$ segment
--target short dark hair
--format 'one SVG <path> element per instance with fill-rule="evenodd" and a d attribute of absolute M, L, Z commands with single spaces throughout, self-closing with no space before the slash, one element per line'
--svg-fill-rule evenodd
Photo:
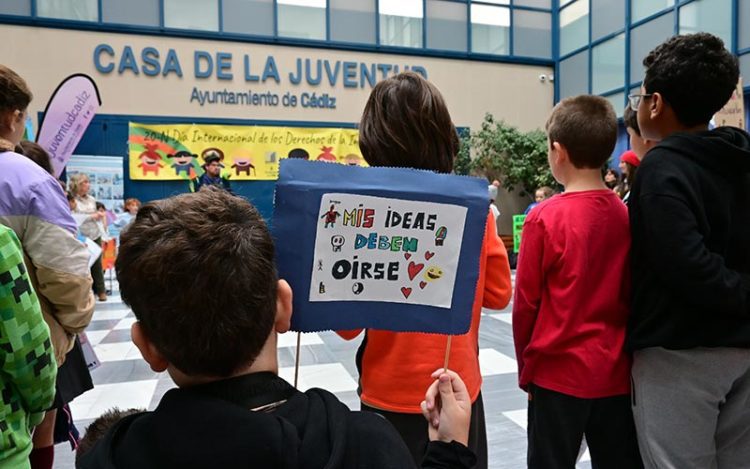
<path fill-rule="evenodd" d="M 101 202 L 97 201 L 95 202 L 96 210 L 102 210 L 102 209 L 106 210 L 106 206 Z"/>
<path fill-rule="evenodd" d="M 546 123 L 546 130 L 550 145 L 554 142 L 558 142 L 566 148 L 570 156 L 570 160 L 576 168 L 599 169 L 608 159 L 614 150 L 617 138 L 617 117 L 611 104 L 604 98 L 591 95 L 581 95 L 563 99 L 553 109 Z"/>
<path fill-rule="evenodd" d="M 305 160 L 309 159 L 309 154 L 305 149 L 299 148 L 293 148 L 288 154 L 288 158 L 290 158 L 305 159 Z"/>
<path fill-rule="evenodd" d="M 623 115 L 623 122 L 626 128 L 632 129 L 636 134 L 636 135 L 641 136 L 641 134 L 637 119 L 637 113 L 628 105 L 625 109 Z"/>
<path fill-rule="evenodd" d="M 12 70 L 4 65 L 0 65 L 0 111 L 13 111 L 18 110 L 23 111 L 27 109 L 29 104 L 33 98 L 33 96 L 25 80 Z"/>
<path fill-rule="evenodd" d="M 146 412 L 146 409 L 134 408 L 123 410 L 116 407 L 107 411 L 95 419 L 86 429 L 84 437 L 80 439 L 77 446 L 75 459 L 77 464 L 83 456 L 91 450 L 101 438 L 103 438 L 110 429 L 123 418 L 135 414 Z"/>
<path fill-rule="evenodd" d="M 140 209 L 134 222 L 122 234 L 116 269 L 123 301 L 131 307 L 146 336 L 169 362 L 188 375 L 225 377 L 253 362 L 263 347 L 273 327 L 276 309 L 277 274 L 274 262 L 274 245 L 266 224 L 255 207 L 246 200 L 215 187 L 205 187 L 199 192 L 180 195 L 148 203 Z"/>
<path fill-rule="evenodd" d="M 721 39 L 708 33 L 693 34 L 674 36 L 652 50 L 643 61 L 646 71 L 643 85 L 646 93 L 660 93 L 674 111 L 676 117 L 682 125 L 691 126 L 708 123 L 714 114 L 722 108 L 730 98 L 737 84 L 739 77 L 738 59 L 726 49 Z"/>
<path fill-rule="evenodd" d="M 459 138 L 442 95 L 435 86 L 416 73 L 404 72 L 380 82 L 374 87 L 366 104 L 359 126 L 359 145 L 364 158 L 370 166 L 385 166 L 419 168 L 445 173 L 450 173 L 453 169 L 453 162 L 459 148 Z"/>
<path fill-rule="evenodd" d="M 53 170 L 49 155 L 45 149 L 40 145 L 34 142 L 26 140 L 22 140 L 19 144 L 18 148 L 22 154 L 34 162 L 43 169 L 50 174 L 53 174 Z"/>

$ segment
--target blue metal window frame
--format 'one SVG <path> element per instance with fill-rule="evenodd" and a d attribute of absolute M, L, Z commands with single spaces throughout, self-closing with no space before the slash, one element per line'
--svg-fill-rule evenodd
<path fill-rule="evenodd" d="M 273 0 L 273 36 L 230 33 L 223 31 L 223 0 L 217 0 L 218 8 L 218 31 L 196 31 L 165 27 L 165 0 L 157 0 L 159 15 L 159 26 L 135 25 L 104 22 L 102 16 L 102 0 L 97 0 L 98 8 L 98 21 L 82 21 L 37 17 L 37 0 L 30 0 L 30 16 L 21 16 L 0 14 L 0 24 L 11 24 L 66 29 L 199 39 L 281 45 L 325 49 L 347 50 L 445 58 L 545 66 L 555 66 L 555 50 L 549 58 L 513 55 L 513 11 L 530 11 L 550 14 L 552 32 L 554 42 L 555 16 L 555 0 L 549 9 L 516 5 L 510 0 L 508 5 L 501 5 L 509 10 L 510 17 L 509 38 L 509 49 L 507 55 L 484 54 L 471 52 L 471 4 L 483 4 L 498 5 L 479 0 L 443 0 L 466 5 L 467 48 L 466 52 L 460 51 L 428 48 L 426 39 L 427 31 L 426 2 L 423 1 L 422 33 L 423 45 L 418 48 L 383 45 L 380 36 L 380 0 L 374 0 L 375 32 L 375 44 L 369 44 L 330 40 L 330 0 L 326 0 L 326 40 L 311 40 L 280 37 L 278 30 L 278 0 Z"/>
<path fill-rule="evenodd" d="M 589 40 L 587 44 L 561 56 L 559 47 L 560 37 L 559 15 L 561 10 L 570 5 L 577 0 L 556 0 L 553 15 L 553 56 L 555 60 L 555 76 L 558 76 L 561 62 L 588 49 L 589 55 L 589 64 L 588 75 L 589 85 L 588 92 L 592 92 L 593 80 L 593 48 L 621 34 L 625 33 L 625 71 L 623 79 L 623 86 L 599 94 L 606 97 L 623 91 L 626 96 L 633 87 L 640 86 L 640 81 L 634 82 L 630 81 L 631 64 L 630 63 L 632 30 L 665 15 L 673 13 L 674 17 L 673 34 L 679 34 L 680 8 L 699 0 L 675 0 L 675 4 L 637 21 L 632 22 L 632 12 L 633 0 L 626 0 L 625 9 L 625 26 L 596 40 L 592 40 L 592 26 L 593 16 L 591 6 L 592 0 L 580 0 L 589 2 Z M 730 51 L 738 57 L 750 53 L 750 48 L 738 49 L 739 33 L 739 22 L 738 13 L 740 0 L 730 0 L 732 13 L 731 35 L 732 41 Z M 555 79 L 555 102 L 560 101 L 560 80 Z M 750 91 L 750 79 L 744 85 L 745 92 Z M 627 99 L 622 103 L 623 107 L 627 104 Z"/>

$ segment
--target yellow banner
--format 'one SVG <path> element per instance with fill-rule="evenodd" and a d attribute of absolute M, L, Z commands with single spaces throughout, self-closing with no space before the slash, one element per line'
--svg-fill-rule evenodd
<path fill-rule="evenodd" d="M 290 157 L 365 166 L 358 144 L 358 131 L 354 129 L 203 125 L 181 124 L 149 125 L 130 122 L 129 127 L 129 177 L 134 180 L 170 180 L 193 179 L 202 175 L 205 156 L 219 155 L 222 168 L 222 177 L 232 180 L 274 180 L 278 178 L 278 164 L 280 159 Z"/>

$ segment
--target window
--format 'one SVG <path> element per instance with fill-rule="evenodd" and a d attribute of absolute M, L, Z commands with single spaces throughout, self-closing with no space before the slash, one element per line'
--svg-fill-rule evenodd
<path fill-rule="evenodd" d="M 679 19 L 680 23 L 679 34 L 685 34 L 699 32 L 709 32 L 721 38 L 724 42 L 727 49 L 731 50 L 732 46 L 732 40 L 731 29 L 732 21 L 731 2 L 724 0 L 697 0 L 680 8 L 679 13 Z"/>
<path fill-rule="evenodd" d="M 674 29 L 674 12 L 666 14 L 641 25 L 631 30 L 630 39 L 631 43 L 630 58 L 630 84 L 643 80 L 644 75 L 643 60 L 651 50 L 673 35 Z"/>
<path fill-rule="evenodd" d="M 316 40 L 326 40 L 326 0 L 277 0 L 278 16 L 278 35 L 287 37 Z"/>
<path fill-rule="evenodd" d="M 0 3 L 0 14 L 18 15 L 27 16 L 31 15 L 30 2 L 32 0 L 5 0 Z"/>
<path fill-rule="evenodd" d="M 433 49 L 439 49 L 465 52 L 467 49 L 467 8 L 466 4 L 436 0 L 428 0 L 426 5 L 427 9 L 426 32 L 427 30 L 427 47 Z"/>
<path fill-rule="evenodd" d="M 218 31 L 218 0 L 164 0 L 164 26 L 171 28 L 211 31 Z"/>
<path fill-rule="evenodd" d="M 379 4 L 380 26 L 380 43 L 384 45 L 408 47 L 422 47 L 422 32 L 423 4 L 422 0 L 380 0 Z"/>
<path fill-rule="evenodd" d="M 674 0 L 632 0 L 631 7 L 631 21 L 636 22 L 674 5 Z"/>
<path fill-rule="evenodd" d="M 375 23 L 375 0 L 329 0 L 330 16 L 330 39 L 336 41 L 359 43 L 375 44 L 376 40 Z"/>
<path fill-rule="evenodd" d="M 514 55 L 519 56 L 525 56 L 543 58 L 551 58 L 551 15 L 547 13 L 519 10 L 513 10 Z"/>
<path fill-rule="evenodd" d="M 160 23 L 159 0 L 130 0 L 126 3 L 119 0 L 102 0 L 102 22 L 159 27 Z"/>
<path fill-rule="evenodd" d="M 85 21 L 98 21 L 98 7 L 97 0 L 37 0 L 37 16 L 41 17 Z"/>
<path fill-rule="evenodd" d="M 587 49 L 560 62 L 559 71 L 560 89 L 560 98 L 563 98 L 588 93 L 589 84 L 588 63 L 589 54 Z"/>
<path fill-rule="evenodd" d="M 743 87 L 750 85 L 750 54 L 746 54 L 739 57 L 740 73 L 741 78 L 742 76 L 742 80 Z M 746 98 L 748 95 L 746 92 L 745 94 Z"/>
<path fill-rule="evenodd" d="M 738 32 L 739 40 L 738 49 L 750 48 L 750 2 L 744 1 L 740 1 L 738 4 Z"/>
<path fill-rule="evenodd" d="M 222 25 L 223 31 L 234 33 L 265 36 L 273 36 L 274 32 L 274 9 L 273 0 L 223 0 L 222 7 Z"/>
<path fill-rule="evenodd" d="M 626 2 L 619 0 L 591 0 L 591 17 L 592 39 L 594 41 L 615 32 L 622 30 L 625 26 L 625 10 Z"/>
<path fill-rule="evenodd" d="M 592 93 L 599 94 L 624 86 L 625 68 L 625 34 L 620 34 L 614 38 L 598 45 L 592 48 Z"/>
<path fill-rule="evenodd" d="M 491 54 L 504 55 L 509 54 L 510 21 L 510 11 L 508 8 L 488 5 L 471 4 L 472 42 L 472 52 Z"/>
<path fill-rule="evenodd" d="M 605 97 L 612 105 L 615 111 L 618 118 L 622 117 L 623 115 L 626 104 L 625 103 L 625 92 L 619 92 L 621 93 L 616 93 Z"/>
<path fill-rule="evenodd" d="M 514 6 L 522 6 L 551 9 L 551 0 L 514 0 Z"/>
<path fill-rule="evenodd" d="M 589 39 L 589 30 L 588 21 L 589 9 L 588 0 L 578 0 L 560 11 L 560 54 L 565 55 L 587 44 Z"/>

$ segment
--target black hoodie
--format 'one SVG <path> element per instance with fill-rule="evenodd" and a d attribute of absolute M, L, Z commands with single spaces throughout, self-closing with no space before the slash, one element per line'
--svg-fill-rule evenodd
<path fill-rule="evenodd" d="M 166 393 L 155 411 L 136 414 L 124 418 L 114 425 L 91 450 L 79 459 L 77 467 L 85 469 L 92 468 L 207 468 L 211 469 L 238 468 L 324 468 L 328 469 L 369 468 L 415 468 L 411 454 L 394 428 L 383 418 L 370 412 L 352 412 L 332 394 L 320 389 L 312 389 L 303 394 L 272 373 L 256 373 L 196 386 L 171 390 Z M 431 443 L 423 467 L 440 468 L 467 468 L 474 464 L 475 457 L 465 446 L 454 443 Z M 249 411 L 273 403 L 280 403 L 272 412 Z"/>
<path fill-rule="evenodd" d="M 630 218 L 632 234 L 632 263 L 633 297 L 628 339 L 629 349 L 634 350 L 656 346 L 672 349 L 685 349 L 699 347 L 750 347 L 750 135 L 738 129 L 723 127 L 711 131 L 672 134 L 648 152 L 641 165 L 630 198 Z"/>

